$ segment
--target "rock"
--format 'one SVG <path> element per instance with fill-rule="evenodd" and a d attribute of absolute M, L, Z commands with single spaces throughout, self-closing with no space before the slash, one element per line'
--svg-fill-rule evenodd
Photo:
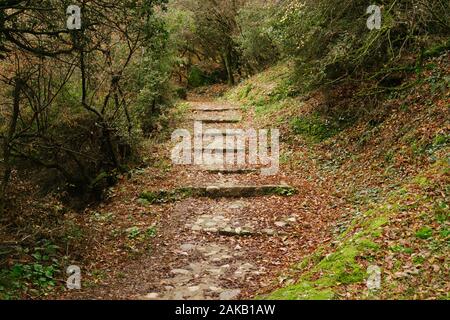
<path fill-rule="evenodd" d="M 190 271 L 189 270 L 181 269 L 174 269 L 170 271 L 173 274 L 177 274 L 186 275 L 190 274 Z"/>
<path fill-rule="evenodd" d="M 183 251 L 191 251 L 195 249 L 195 245 L 191 244 L 184 244 L 180 246 L 180 249 Z"/>
<path fill-rule="evenodd" d="M 206 188 L 206 192 L 211 193 L 213 193 L 220 190 L 220 187 L 216 186 L 209 186 Z"/>
<path fill-rule="evenodd" d="M 205 226 L 208 227 L 215 227 L 216 226 L 216 222 L 212 221 L 209 221 L 205 223 Z"/>
<path fill-rule="evenodd" d="M 234 230 L 229 226 L 226 227 L 221 229 L 220 228 L 219 232 L 221 235 L 225 235 L 229 236 L 230 235 L 234 235 Z"/>
<path fill-rule="evenodd" d="M 278 227 L 281 227 L 282 228 L 288 225 L 287 224 L 287 223 L 283 221 L 278 221 L 274 223 L 276 224 L 275 225 Z"/>
<path fill-rule="evenodd" d="M 249 270 L 254 268 L 254 266 L 252 264 L 248 263 L 244 263 L 240 268 L 245 270 Z"/>
<path fill-rule="evenodd" d="M 191 263 L 190 262 L 189 267 L 195 275 L 196 274 L 200 274 L 202 271 L 204 267 L 202 263 Z"/>
<path fill-rule="evenodd" d="M 159 294 L 157 293 L 150 293 L 146 295 L 145 298 L 148 299 L 157 299 L 159 298 Z"/>
<path fill-rule="evenodd" d="M 395 278 L 401 278 L 406 277 L 409 275 L 405 272 L 396 272 L 394 275 Z"/>
<path fill-rule="evenodd" d="M 251 228 L 246 227 L 244 230 L 243 228 L 240 234 L 240 235 L 245 236 L 249 236 L 253 234 L 253 230 L 252 232 Z"/>
<path fill-rule="evenodd" d="M 218 231 L 221 235 L 230 236 L 247 236 L 252 234 L 252 231 L 245 229 L 241 228 L 243 227 L 238 227 L 234 229 L 229 226 L 226 227 Z"/>
<path fill-rule="evenodd" d="M 193 287 L 188 287 L 188 290 L 191 292 L 196 292 L 200 290 L 200 287 L 198 286 L 191 286 Z"/>
<path fill-rule="evenodd" d="M 202 229 L 200 226 L 196 225 L 195 224 L 192 228 L 193 231 L 201 231 Z"/>
<path fill-rule="evenodd" d="M 184 300 L 184 296 L 183 292 L 177 291 L 179 292 L 175 292 L 174 296 L 174 300 Z"/>
<path fill-rule="evenodd" d="M 219 297 L 220 300 L 232 300 L 237 298 L 241 292 L 242 291 L 238 289 L 235 289 L 231 290 L 227 290 L 221 293 Z"/>
<path fill-rule="evenodd" d="M 224 255 L 220 256 L 217 256 L 211 259 L 212 262 L 220 262 L 224 260 L 228 260 L 233 258 L 232 256 L 228 255 Z"/>
<path fill-rule="evenodd" d="M 262 233 L 266 234 L 270 236 L 274 236 L 276 233 L 276 231 L 272 229 L 264 229 L 263 228 Z"/>
<path fill-rule="evenodd" d="M 231 209 L 237 210 L 239 209 L 243 209 L 245 206 L 245 204 L 241 202 L 235 202 L 228 206 Z"/>
<path fill-rule="evenodd" d="M 246 274 L 242 271 L 238 270 L 234 272 L 234 276 L 237 278 L 243 278 L 245 275 Z"/>
<path fill-rule="evenodd" d="M 206 271 L 211 274 L 214 275 L 218 276 L 223 275 L 226 271 L 225 269 L 219 268 L 210 268 L 212 269 L 207 269 Z"/>

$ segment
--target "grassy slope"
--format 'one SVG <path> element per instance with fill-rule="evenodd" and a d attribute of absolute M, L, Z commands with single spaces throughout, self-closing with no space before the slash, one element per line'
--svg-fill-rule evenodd
<path fill-rule="evenodd" d="M 331 244 L 320 248 L 286 272 L 285 278 L 289 279 L 291 284 L 261 297 L 272 299 L 421 299 L 427 298 L 448 299 L 450 290 L 448 281 L 449 267 L 449 147 L 448 62 L 438 59 L 427 62 L 421 75 L 412 75 L 409 81 L 419 81 L 410 91 L 388 95 L 380 108 L 373 110 L 365 116 L 349 122 L 319 111 L 324 99 L 318 92 L 307 98 L 297 96 L 289 83 L 289 65 L 277 66 L 246 81 L 226 95 L 226 99 L 240 103 L 252 113 L 261 126 L 269 126 L 275 121 L 281 127 L 282 138 L 288 145 L 282 156 L 285 163 L 295 170 L 296 145 L 307 145 L 310 151 L 310 156 L 318 163 L 325 178 L 335 180 L 339 194 L 353 205 L 354 211 L 337 223 L 337 231 Z M 369 292 L 366 285 L 368 266 L 379 266 L 383 272 L 381 290 Z"/>

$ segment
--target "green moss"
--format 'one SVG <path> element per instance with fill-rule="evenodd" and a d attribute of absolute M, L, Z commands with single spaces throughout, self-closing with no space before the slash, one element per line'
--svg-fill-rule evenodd
<path fill-rule="evenodd" d="M 315 142 L 320 142 L 330 138 L 336 135 L 336 134 L 342 130 L 336 122 L 324 119 L 317 114 L 313 114 L 311 115 L 299 117 L 291 121 L 291 125 L 294 133 L 301 135 Z"/>
<path fill-rule="evenodd" d="M 315 287 L 313 283 L 307 282 L 302 282 L 302 283 L 284 288 L 276 291 L 272 294 L 266 298 L 270 300 L 330 300 L 334 298 L 334 292 L 329 289 L 319 289 Z"/>
<path fill-rule="evenodd" d="M 402 246 L 403 245 L 393 245 L 395 246 L 391 246 L 390 249 L 391 251 L 396 252 L 410 254 L 414 253 L 414 250 L 410 248 Z"/>
<path fill-rule="evenodd" d="M 368 221 L 367 225 L 367 229 L 371 232 L 378 230 L 379 228 L 388 223 L 388 217 L 384 215 L 380 216 L 378 216 L 373 218 L 373 219 Z"/>
<path fill-rule="evenodd" d="M 313 264 L 312 268 L 307 272 L 303 272 L 296 284 L 279 289 L 268 296 L 269 299 L 332 299 L 336 296 L 335 291 L 339 286 L 364 282 L 367 275 L 363 267 L 358 261 L 358 257 L 368 257 L 370 252 L 380 250 L 380 246 L 374 242 L 374 239 L 381 235 L 382 229 L 389 221 L 389 215 L 397 211 L 398 206 L 385 206 L 375 209 L 369 210 L 361 217 L 354 220 L 349 228 L 339 237 L 341 243 L 336 250 L 323 258 L 322 250 L 311 255 L 304 259 L 296 269 L 302 269 L 309 265 Z"/>
<path fill-rule="evenodd" d="M 268 194 L 272 194 L 287 197 L 292 196 L 296 194 L 297 192 L 298 191 L 294 188 L 290 187 L 277 187 L 273 190 L 269 190 L 268 193 Z"/>
<path fill-rule="evenodd" d="M 379 247 L 374 242 L 364 238 L 356 238 L 348 241 L 337 251 L 328 255 L 317 262 L 315 266 L 301 277 L 298 283 L 278 290 L 268 296 L 269 299 L 295 299 L 316 300 L 333 299 L 335 295 L 334 290 L 338 285 L 357 283 L 364 281 L 366 274 L 362 267 L 355 259 L 370 250 L 378 250 Z M 309 259 L 305 259 L 301 265 L 305 267 L 319 255 L 314 255 Z"/>
<path fill-rule="evenodd" d="M 441 203 L 435 203 L 434 206 L 434 215 L 438 223 L 442 224 L 446 223 L 449 219 L 450 215 L 449 205 L 443 202 L 439 202 Z"/>
<path fill-rule="evenodd" d="M 423 264 L 426 260 L 424 257 L 420 256 L 415 256 L 413 259 L 413 263 L 417 265 Z"/>
<path fill-rule="evenodd" d="M 439 148 L 450 143 L 450 135 L 448 134 L 437 134 L 433 140 L 433 147 Z"/>
<path fill-rule="evenodd" d="M 442 238 L 448 238 L 450 235 L 450 229 L 446 228 L 442 228 L 439 233 Z"/>
<path fill-rule="evenodd" d="M 355 261 L 356 256 L 360 253 L 359 248 L 349 245 L 350 246 L 345 246 L 339 251 L 328 256 L 319 263 L 313 271 L 323 275 L 315 282 L 322 287 L 331 287 L 337 284 L 348 284 L 362 281 L 364 277 L 364 272 L 362 272 L 361 268 Z"/>
<path fill-rule="evenodd" d="M 255 104 L 255 112 L 256 116 L 260 118 L 264 116 L 265 115 L 275 112 L 283 108 L 284 104 L 280 103 L 276 103 L 268 102 L 261 100 Z"/>
<path fill-rule="evenodd" d="M 423 227 L 416 232 L 415 235 L 417 238 L 425 240 L 431 238 L 433 235 L 433 229 L 427 226 Z"/>
<path fill-rule="evenodd" d="M 361 239 L 359 242 L 360 245 L 366 248 L 370 249 L 374 251 L 376 251 L 380 249 L 380 246 L 376 243 L 368 239 Z"/>
<path fill-rule="evenodd" d="M 250 82 L 249 84 L 245 85 L 240 92 L 239 97 L 240 99 L 244 99 L 248 97 L 253 88 L 253 86 Z"/>
<path fill-rule="evenodd" d="M 435 44 L 431 47 L 424 51 L 422 55 L 422 58 L 428 58 L 437 56 L 443 52 L 444 51 L 449 49 L 450 47 L 450 40 L 445 41 L 447 42 Z"/>
<path fill-rule="evenodd" d="M 429 180 L 425 177 L 419 176 L 420 177 L 416 177 L 414 180 L 415 183 L 422 187 L 426 187 L 430 184 Z"/>
<path fill-rule="evenodd" d="M 164 190 L 156 191 L 151 191 L 143 192 L 140 196 L 138 201 L 142 204 L 161 204 L 174 202 L 179 201 L 192 195 L 192 189 L 188 188 L 182 188 L 168 191 Z"/>
<path fill-rule="evenodd" d="M 363 282 L 367 275 L 359 260 L 373 261 L 373 252 L 381 249 L 375 241 L 387 226 L 391 217 L 394 217 L 403 210 L 412 206 L 406 206 L 401 203 L 414 201 L 413 207 L 417 207 L 417 203 L 433 203 L 434 199 L 426 196 L 422 193 L 412 193 L 418 184 L 424 191 L 436 183 L 422 175 L 412 180 L 413 189 L 406 185 L 391 193 L 388 197 L 385 205 L 375 207 L 361 215 L 357 215 L 345 232 L 336 239 L 340 242 L 329 255 L 323 256 L 324 248 L 319 249 L 305 258 L 293 269 L 297 270 L 296 283 L 277 290 L 268 295 L 268 299 L 332 299 L 337 297 L 336 291 L 346 285 Z M 433 208 L 434 219 L 441 223 L 438 238 L 431 240 L 435 230 L 428 226 L 421 227 L 415 234 L 419 239 L 430 239 L 429 246 L 432 250 L 442 247 L 442 239 L 448 239 L 449 233 L 446 223 L 448 216 L 448 205 L 437 201 Z M 445 161 L 438 161 L 432 165 L 427 176 L 431 173 L 436 177 L 447 174 L 448 167 Z M 415 250 L 401 245 L 395 245 L 388 248 L 393 252 L 413 254 Z M 418 255 L 413 257 L 414 264 L 422 264 L 426 259 Z M 397 260 L 394 265 L 394 270 L 400 270 L 403 264 L 401 260 Z M 384 290 L 395 290 L 386 287 Z M 409 293 L 404 297 L 410 297 Z"/>

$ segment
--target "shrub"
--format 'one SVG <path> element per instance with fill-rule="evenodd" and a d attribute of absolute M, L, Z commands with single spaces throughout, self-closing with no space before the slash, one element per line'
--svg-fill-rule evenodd
<path fill-rule="evenodd" d="M 312 0 L 302 1 L 294 0 L 287 3 L 279 15 L 279 20 L 273 27 L 278 40 L 282 45 L 283 53 L 296 61 L 295 76 L 307 88 L 312 88 L 338 82 L 361 77 L 384 68 L 388 70 L 394 67 L 398 67 L 399 60 L 404 57 L 406 52 L 420 52 L 439 37 L 445 39 L 450 27 L 449 22 L 449 1 L 411 0 L 385 0 L 380 3 L 382 10 L 382 26 L 380 30 L 369 30 L 366 25 L 368 15 L 364 15 L 368 6 L 367 1 L 353 0 Z M 376 80 L 383 80 L 385 74 L 378 72 Z"/>
<path fill-rule="evenodd" d="M 251 2 L 239 11 L 237 18 L 237 22 L 241 31 L 235 40 L 240 50 L 243 62 L 247 66 L 249 73 L 255 73 L 262 70 L 276 62 L 279 57 L 279 52 L 273 38 L 272 32 L 273 14 L 277 8 L 269 4 L 259 5 Z"/>

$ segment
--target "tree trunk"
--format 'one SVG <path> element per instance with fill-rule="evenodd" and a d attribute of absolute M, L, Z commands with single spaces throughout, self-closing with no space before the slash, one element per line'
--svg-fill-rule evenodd
<path fill-rule="evenodd" d="M 4 140 L 3 147 L 4 169 L 3 175 L 0 188 L 0 217 L 3 216 L 6 206 L 6 193 L 8 184 L 10 179 L 12 167 L 11 158 L 11 144 L 13 140 L 17 125 L 17 121 L 19 116 L 20 108 L 20 94 L 22 89 L 23 81 L 18 77 L 16 77 L 14 86 L 13 97 L 13 108 L 8 130 L 7 134 Z"/>
<path fill-rule="evenodd" d="M 231 66 L 230 55 L 229 51 L 227 51 L 224 55 L 223 53 L 223 58 L 225 66 L 227 72 L 228 84 L 231 86 L 235 84 L 234 76 L 233 75 L 233 71 Z"/>

